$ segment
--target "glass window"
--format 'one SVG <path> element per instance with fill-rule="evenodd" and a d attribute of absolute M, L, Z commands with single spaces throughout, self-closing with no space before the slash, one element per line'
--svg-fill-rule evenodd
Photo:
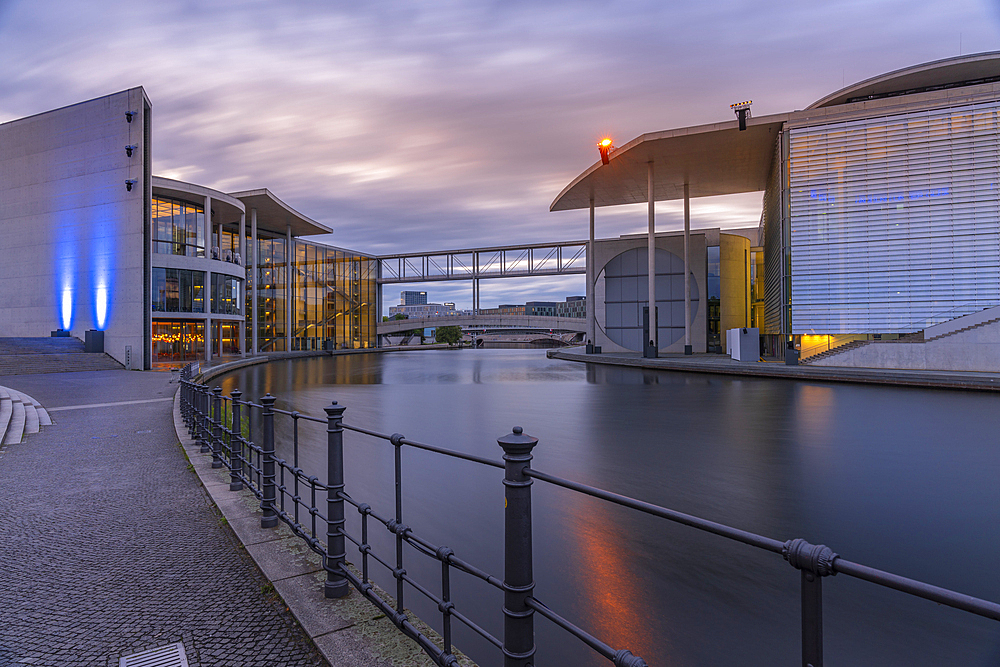
<path fill-rule="evenodd" d="M 242 315 L 242 287 L 243 281 L 239 278 L 226 275 L 212 273 L 212 295 L 211 304 L 212 312 L 217 314 Z"/>
<path fill-rule="evenodd" d="M 183 363 L 204 359 L 204 322 L 184 320 L 153 320 L 152 325 L 152 357 L 153 363 L 161 364 L 166 363 Z"/>
<path fill-rule="evenodd" d="M 197 313 L 204 312 L 204 273 L 199 271 L 193 271 L 181 269 L 152 268 L 152 300 L 151 309 L 155 312 L 192 312 Z"/>
<path fill-rule="evenodd" d="M 203 206 L 183 201 L 159 197 L 154 197 L 152 205 L 153 219 L 153 249 L 154 253 L 205 257 L 204 241 L 204 215 Z"/>

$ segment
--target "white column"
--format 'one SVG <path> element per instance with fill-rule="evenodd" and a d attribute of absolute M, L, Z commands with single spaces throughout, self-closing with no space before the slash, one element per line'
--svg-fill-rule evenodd
<path fill-rule="evenodd" d="M 587 323 L 587 343 L 596 344 L 596 329 L 595 278 L 594 274 L 596 269 L 594 264 L 595 214 L 594 199 L 591 195 L 589 211 L 589 239 L 587 249 L 586 279 Z"/>
<path fill-rule="evenodd" d="M 690 327 L 691 312 L 689 255 L 690 235 L 690 212 L 689 183 L 684 183 L 684 238 L 683 246 L 684 258 L 684 309 L 685 345 L 684 352 L 686 356 L 692 354 L 691 332 Z M 707 298 L 703 300 L 707 304 Z"/>
<path fill-rule="evenodd" d="M 251 239 L 250 262 L 251 266 L 250 273 L 252 284 L 252 330 L 251 334 L 252 354 L 256 355 L 259 349 L 258 344 L 258 331 L 259 325 L 258 302 L 258 251 L 257 228 L 257 211 L 254 207 L 251 211 Z"/>
<path fill-rule="evenodd" d="M 286 335 L 286 351 L 291 351 L 292 324 L 292 299 L 294 292 L 293 263 L 293 254 L 294 250 L 292 241 L 291 228 L 290 223 L 286 227 Z"/>
<path fill-rule="evenodd" d="M 656 278 L 655 255 L 655 225 L 654 172 L 654 165 L 651 160 L 648 164 L 648 297 L 651 339 L 658 352 L 658 325 L 656 315 L 656 297 L 655 286 Z M 646 340 L 643 345 L 645 349 Z"/>
<path fill-rule="evenodd" d="M 212 236 L 211 232 L 212 228 L 211 217 L 211 212 L 212 200 L 211 196 L 206 196 L 204 202 L 204 226 L 205 248 L 205 258 L 211 258 L 211 242 Z"/>
<path fill-rule="evenodd" d="M 239 254 L 241 264 L 244 268 L 244 277 L 242 295 L 244 303 L 243 305 L 244 317 L 239 338 L 242 342 L 241 347 L 241 356 L 246 357 L 248 342 L 246 334 L 246 319 L 248 294 L 246 288 L 246 269 L 245 238 L 246 228 L 245 213 L 241 213 L 239 225 L 239 242 L 236 250 Z"/>

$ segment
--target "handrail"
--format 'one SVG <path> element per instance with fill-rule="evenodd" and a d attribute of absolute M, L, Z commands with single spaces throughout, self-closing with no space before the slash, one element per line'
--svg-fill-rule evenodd
<path fill-rule="evenodd" d="M 451 622 L 454 618 L 503 652 L 505 667 L 525 667 L 533 663 L 534 647 L 533 613 L 537 612 L 619 667 L 646 667 L 646 662 L 629 650 L 612 647 L 536 599 L 532 572 L 530 491 L 533 479 L 783 556 L 790 565 L 801 572 L 802 665 L 823 666 L 822 579 L 840 573 L 1000 622 L 1000 604 L 849 561 L 828 547 L 797 539 L 781 541 L 530 468 L 535 440 L 517 428 L 497 441 L 504 450 L 503 462 L 483 457 L 343 423 L 345 408 L 334 402 L 325 409 L 327 419 L 274 408 L 275 397 L 266 394 L 256 403 L 244 399 L 237 389 L 227 397 L 192 380 L 192 364 L 181 373 L 181 411 L 191 434 L 213 458 L 213 467 L 229 467 L 232 489 L 248 488 L 261 502 L 263 528 L 283 522 L 321 558 L 327 574 L 326 597 L 345 596 L 348 584 L 358 590 L 442 667 L 457 666 L 451 635 Z M 401 450 L 407 447 L 504 470 L 505 504 L 505 571 L 502 579 L 458 557 L 452 548 L 431 543 L 403 521 Z M 385 516 L 344 491 L 343 435 L 345 431 L 391 443 L 395 454 L 395 512 Z M 455 607 L 450 594 L 450 573 L 454 567 L 504 592 L 505 631 L 503 639 L 495 637 Z M 299 468 L 299 420 L 326 425 L 328 470 L 325 484 Z M 405 586 L 433 602 L 442 614 L 443 639 L 433 641 L 409 622 L 404 605 Z M 421 555 L 440 562 L 442 570 L 440 594 L 408 574 L 404 566 L 404 543 Z M 275 455 L 274 422 L 276 416 L 292 419 L 293 457 L 291 464 Z M 394 561 L 375 553 L 368 539 L 371 519 L 395 537 Z M 370 579 L 370 565 L 386 568 L 396 581 L 395 600 L 387 600 L 378 594 Z M 344 521 L 344 505 L 353 507 L 361 517 L 361 535 L 351 535 Z M 349 541 L 361 556 L 361 575 L 347 566 L 345 546 Z M 253 442 L 255 417 L 262 435 L 260 444 Z M 318 507 L 325 498 L 326 512 Z"/>

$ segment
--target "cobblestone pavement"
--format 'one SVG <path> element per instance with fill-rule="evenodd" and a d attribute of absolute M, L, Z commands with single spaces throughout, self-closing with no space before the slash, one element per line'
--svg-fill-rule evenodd
<path fill-rule="evenodd" d="M 54 424 L 0 451 L 0 665 L 116 666 L 123 655 L 181 641 L 191 666 L 211 666 L 327 665 L 219 516 L 186 461 L 173 430 L 172 403 L 166 400 L 93 408 L 63 409 L 59 407 L 173 397 L 176 387 L 170 373 L 100 372 L 7 377 L 4 382 L 37 398 L 51 413 Z"/>

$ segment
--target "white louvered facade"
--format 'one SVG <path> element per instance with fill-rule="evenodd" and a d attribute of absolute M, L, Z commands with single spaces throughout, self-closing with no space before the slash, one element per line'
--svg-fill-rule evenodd
<path fill-rule="evenodd" d="M 932 325 L 1000 303 L 1000 102 L 986 103 L 791 129 L 789 159 L 789 212 L 791 275 L 792 334 L 916 332 Z"/>

